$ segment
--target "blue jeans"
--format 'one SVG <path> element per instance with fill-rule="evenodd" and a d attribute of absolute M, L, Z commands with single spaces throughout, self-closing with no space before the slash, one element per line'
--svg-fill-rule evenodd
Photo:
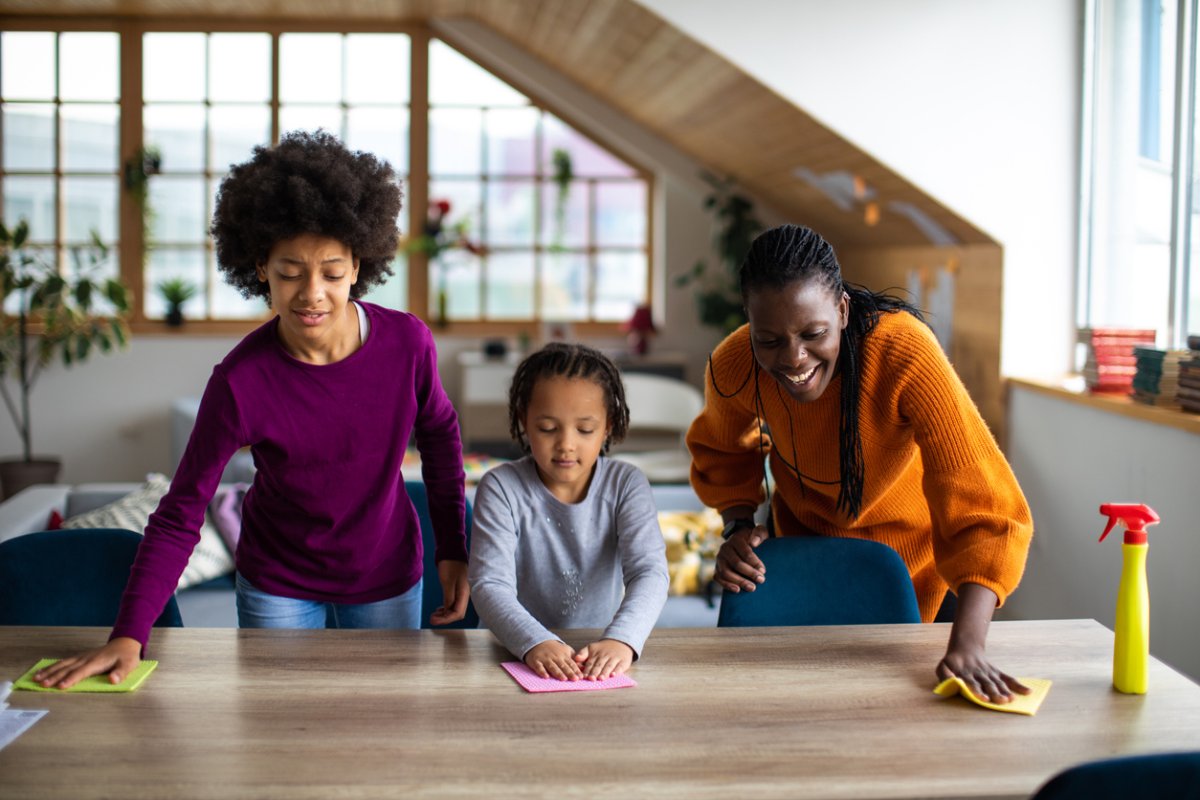
<path fill-rule="evenodd" d="M 348 604 L 297 599 L 277 596 L 261 591 L 237 573 L 236 580 L 236 599 L 239 628 L 275 628 L 298 629 L 338 628 L 357 629 L 419 629 L 421 622 L 422 590 L 423 580 L 419 580 L 410 590 L 398 596 L 373 603 L 359 604 Z"/>

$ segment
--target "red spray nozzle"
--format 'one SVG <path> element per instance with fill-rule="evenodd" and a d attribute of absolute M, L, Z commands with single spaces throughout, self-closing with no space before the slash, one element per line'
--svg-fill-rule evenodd
<path fill-rule="evenodd" d="M 1108 523 L 1101 536 L 1099 541 L 1103 541 L 1119 520 L 1126 526 L 1125 544 L 1143 544 L 1147 542 L 1146 526 L 1158 523 L 1159 518 L 1156 512 L 1145 504 L 1137 504 L 1106 503 L 1099 506 L 1100 514 L 1108 516 Z"/>

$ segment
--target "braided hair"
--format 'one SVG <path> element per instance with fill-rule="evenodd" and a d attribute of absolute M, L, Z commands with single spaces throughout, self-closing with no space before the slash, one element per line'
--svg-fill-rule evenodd
<path fill-rule="evenodd" d="M 837 508 L 855 520 L 862 509 L 865 470 L 859 429 L 860 357 L 862 343 L 878 322 L 881 313 L 906 311 L 923 320 L 921 312 L 903 299 L 884 293 L 877 293 L 844 281 L 832 246 L 817 233 L 803 226 L 785 224 L 764 232 L 754 240 L 739 270 L 739 280 L 743 302 L 751 292 L 780 289 L 800 282 L 817 281 L 839 299 L 844 293 L 849 299 L 848 323 L 842 331 L 837 367 L 842 378 L 840 404 L 839 444 L 840 484 Z M 795 464 L 788 464 L 803 487 L 804 477 Z M 761 422 L 761 397 L 756 402 Z M 759 363 L 756 357 L 752 362 L 756 371 Z"/>
<path fill-rule="evenodd" d="M 537 381 L 556 377 L 591 380 L 603 390 L 609 431 L 601 452 L 606 454 L 610 444 L 622 442 L 628 430 L 629 418 L 622 381 L 616 365 L 601 352 L 584 344 L 549 343 L 525 358 L 515 370 L 508 396 L 510 434 L 526 454 L 531 450 L 523 430 L 523 425 Z"/>

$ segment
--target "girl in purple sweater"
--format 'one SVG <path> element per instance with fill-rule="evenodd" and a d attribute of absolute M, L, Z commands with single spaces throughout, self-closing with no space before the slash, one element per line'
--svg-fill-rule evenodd
<path fill-rule="evenodd" d="M 278 315 L 243 339 L 213 372 L 205 390 L 194 429 L 171 486 L 147 525 L 109 642 L 97 650 L 58 662 L 35 676 L 42 685 L 66 688 L 91 675 L 106 673 L 117 684 L 137 666 L 154 622 L 169 598 L 197 540 L 204 513 L 227 462 L 240 447 L 250 446 L 257 472 L 243 505 L 242 531 L 236 553 L 238 621 L 242 627 L 419 627 L 422 577 L 421 536 L 417 515 L 403 488 L 401 466 L 406 446 L 414 432 L 430 502 L 444 605 L 431 615 L 433 625 L 461 620 L 467 608 L 464 478 L 458 418 L 439 381 L 433 336 L 418 318 L 354 299 L 389 276 L 398 241 L 399 186 L 392 168 L 369 154 L 349 151 L 333 136 L 320 132 L 287 134 L 276 147 L 257 147 L 251 160 L 234 167 L 220 187 L 212 227 L 218 262 L 226 280 L 248 297 L 264 297 Z"/>

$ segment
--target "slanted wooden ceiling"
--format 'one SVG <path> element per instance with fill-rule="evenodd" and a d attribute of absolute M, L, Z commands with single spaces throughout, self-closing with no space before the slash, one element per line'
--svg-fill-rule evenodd
<path fill-rule="evenodd" d="M 466 18 L 482 23 L 669 142 L 716 174 L 732 176 L 745 190 L 789 219 L 810 225 L 839 245 L 889 246 L 940 243 L 993 244 L 986 234 L 786 99 L 632 0 L 0 0 L 0 14 L 191 19 L 259 19 L 328 22 L 331 28 Z M 801 173 L 843 190 L 857 182 L 868 197 L 845 196 L 843 209 Z M 930 222 L 948 238 L 939 243 L 913 221 L 914 216 Z M 868 199 L 878 205 L 878 219 L 873 225 L 866 222 Z"/>

